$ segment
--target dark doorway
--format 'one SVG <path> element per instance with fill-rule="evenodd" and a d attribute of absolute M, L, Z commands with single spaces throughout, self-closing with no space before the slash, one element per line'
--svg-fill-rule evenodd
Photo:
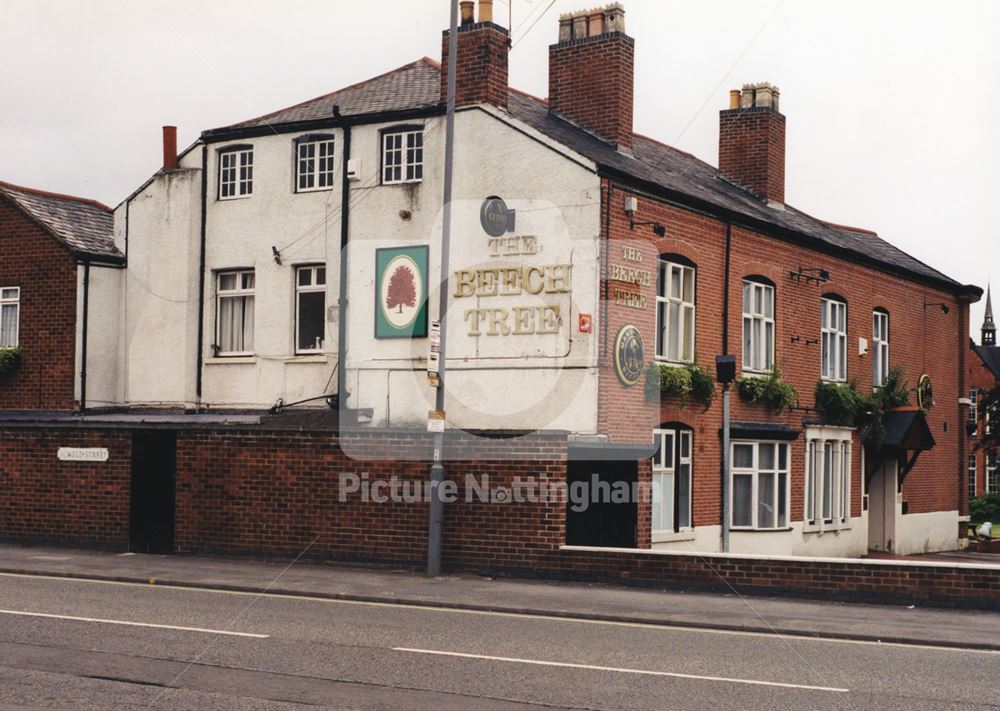
<path fill-rule="evenodd" d="M 130 551 L 144 553 L 172 553 L 174 548 L 175 480 L 176 458 L 176 433 L 172 431 L 133 431 L 132 447 L 130 538 Z"/>
<path fill-rule="evenodd" d="M 638 503 L 632 493 L 638 480 L 638 461 L 570 461 L 568 467 L 568 480 L 570 487 L 570 496 L 567 503 L 566 544 L 607 547 L 635 548 L 637 544 Z M 613 492 L 616 482 L 625 483 L 629 488 L 630 495 L 622 502 L 603 495 L 607 491 Z M 581 502 L 574 501 L 574 483 L 577 489 L 586 493 L 585 510 L 574 510 L 574 506 Z M 600 495 L 594 496 L 595 491 Z"/>

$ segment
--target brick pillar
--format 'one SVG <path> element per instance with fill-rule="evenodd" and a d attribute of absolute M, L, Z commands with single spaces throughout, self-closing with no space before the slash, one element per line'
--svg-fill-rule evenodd
<path fill-rule="evenodd" d="M 731 91 L 731 108 L 720 112 L 719 153 L 719 168 L 722 173 L 770 201 L 784 203 L 786 119 L 778 110 L 779 93 L 777 88 L 767 84 L 744 85 L 742 92 Z"/>

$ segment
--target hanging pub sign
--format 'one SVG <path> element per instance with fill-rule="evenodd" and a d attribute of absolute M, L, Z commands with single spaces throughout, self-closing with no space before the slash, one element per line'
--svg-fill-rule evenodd
<path fill-rule="evenodd" d="M 486 233 L 493 237 L 499 237 L 515 229 L 515 219 L 516 211 L 509 209 L 503 199 L 497 196 L 492 196 L 485 199 L 482 204 L 480 214 L 481 225 Z"/>
<path fill-rule="evenodd" d="M 933 398 L 933 388 L 931 379 L 929 375 L 925 373 L 919 377 L 916 389 L 919 407 L 922 411 L 927 412 L 931 409 L 934 403 Z"/>
<path fill-rule="evenodd" d="M 616 336 L 614 351 L 614 366 L 617 377 L 624 385 L 629 386 L 635 385 L 640 379 L 644 370 L 644 346 L 641 334 L 636 326 L 630 324 L 622 327 Z"/>
<path fill-rule="evenodd" d="M 380 248 L 376 250 L 375 315 L 375 338 L 410 338 L 427 336 L 427 290 L 428 246 L 412 246 L 395 248 Z"/>

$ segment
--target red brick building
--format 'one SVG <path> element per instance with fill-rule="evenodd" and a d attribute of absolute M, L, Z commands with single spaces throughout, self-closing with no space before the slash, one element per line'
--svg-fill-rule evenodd
<path fill-rule="evenodd" d="M 0 325 L 0 348 L 18 348 L 23 354 L 21 364 L 6 375 L 0 375 L 0 410 L 69 411 L 86 402 L 86 368 L 82 368 L 87 348 L 85 325 L 88 314 L 91 271 L 124 266 L 124 256 L 115 248 L 112 233 L 113 219 L 111 209 L 97 201 L 52 193 L 0 182 L 0 287 L 2 294 L 3 321 Z"/>
<path fill-rule="evenodd" d="M 549 56 L 549 97 L 544 100 L 507 88 L 508 31 L 466 4 L 457 38 L 457 153 L 477 218 L 464 224 L 454 250 L 486 244 L 486 208 L 507 197 L 526 206 L 500 224 L 523 246 L 511 284 L 543 274 L 552 235 L 518 232 L 532 221 L 533 200 L 545 202 L 574 247 L 572 263 L 549 280 L 550 333 L 478 372 L 479 348 L 524 344 L 495 322 L 487 333 L 450 328 L 452 349 L 478 338 L 456 366 L 451 403 L 470 393 L 498 406 L 530 395 L 539 372 L 552 375 L 551 401 L 578 386 L 582 396 L 551 416 L 545 399 L 517 414 L 529 432 L 448 420 L 456 432 L 449 475 L 490 468 L 504 484 L 533 471 L 566 483 L 639 484 L 655 494 L 580 511 L 547 502 L 511 506 L 455 505 L 446 512 L 446 560 L 467 567 L 563 570 L 561 545 L 809 556 L 861 556 L 871 549 L 904 553 L 951 549 L 968 499 L 966 447 L 969 307 L 982 290 L 955 281 L 868 231 L 815 218 L 785 203 L 785 123 L 778 87 L 759 83 L 734 91 L 720 115 L 719 168 L 633 131 L 634 40 L 625 33 L 622 6 L 562 16 Z M 434 224 L 444 147 L 432 133 L 443 115 L 447 71 L 426 58 L 352 87 L 245 122 L 209 131 L 184 155 L 165 147 L 165 167 L 118 207 L 118 245 L 129 257 L 123 302 L 143 318 L 122 323 L 124 345 L 109 370 L 125 372 L 116 413 L 92 414 L 61 445 L 129 461 L 106 486 L 108 507 L 130 502 L 105 528 L 80 528 L 80 539 L 166 550 L 288 551 L 321 535 L 315 553 L 340 558 L 411 561 L 420 557 L 426 506 L 340 506 L 334 479 L 356 437 L 367 446 L 373 471 L 418 481 L 427 467 L 427 434 L 394 426 L 393 412 L 426 413 L 428 351 L 418 339 L 382 341 L 363 308 L 378 284 L 358 254 L 387 232 L 440 255 Z M 2 484 L 13 501 L 51 495 L 23 475 L 24 467 L 51 455 L 65 421 L 49 421 L 28 437 L 18 430 Z M 318 416 L 297 424 L 281 386 L 298 378 L 339 387 L 302 402 L 337 403 L 340 421 Z M 339 194 L 340 231 L 319 220 L 344 241 L 311 253 L 316 224 L 297 241 L 271 234 L 313 222 L 307 203 L 326 209 Z M 57 529 L 38 512 L 10 509 L 0 525 L 10 535 L 73 538 L 73 525 Z M 723 406 L 715 371 L 716 355 L 735 360 L 728 473 L 723 462 Z M 320 299 L 305 354 L 292 344 L 303 296 Z M 101 466 L 69 459 L 58 472 L 79 467 L 97 477 Z M 851 402 L 847 415 L 815 394 Z M 70 523 L 74 500 L 58 499 Z M 341 176 L 329 151 L 343 151 Z M 514 440 L 504 456 L 494 448 Z"/>
<path fill-rule="evenodd" d="M 1000 386 L 1000 348 L 996 343 L 996 328 L 993 316 L 991 296 L 988 290 L 980 344 L 970 341 L 967 383 L 970 406 L 967 430 L 969 437 L 967 472 L 969 498 L 989 493 L 1000 491 L 1000 463 L 996 449 L 983 446 L 983 439 L 995 426 L 982 404 L 984 396 Z"/>

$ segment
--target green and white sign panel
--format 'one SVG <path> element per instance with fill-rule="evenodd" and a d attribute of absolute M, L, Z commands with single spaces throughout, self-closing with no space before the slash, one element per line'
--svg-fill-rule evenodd
<path fill-rule="evenodd" d="M 428 246 L 412 246 L 395 248 L 381 248 L 376 250 L 375 310 L 375 338 L 410 338 L 427 336 L 427 284 Z"/>

